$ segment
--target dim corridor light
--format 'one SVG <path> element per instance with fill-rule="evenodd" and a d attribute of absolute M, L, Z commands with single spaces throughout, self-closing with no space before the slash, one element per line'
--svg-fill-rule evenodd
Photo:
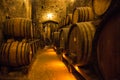
<path fill-rule="evenodd" d="M 47 16 L 48 19 L 52 19 L 53 15 L 52 13 L 48 13 Z"/>
<path fill-rule="evenodd" d="M 26 0 L 23 1 L 26 2 Z"/>
<path fill-rule="evenodd" d="M 70 0 L 70 2 L 74 3 L 76 1 L 74 0 Z"/>

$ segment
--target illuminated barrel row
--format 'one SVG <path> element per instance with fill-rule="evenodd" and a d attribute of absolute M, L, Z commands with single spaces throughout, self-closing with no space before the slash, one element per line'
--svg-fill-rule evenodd
<path fill-rule="evenodd" d="M 30 63 L 32 59 L 32 54 L 33 56 L 30 45 L 28 43 L 15 41 L 10 41 L 12 42 L 7 42 L 2 44 L 2 46 L 0 50 L 0 64 L 3 66 L 9 66 L 13 67 L 24 66 L 30 64 Z"/>
<path fill-rule="evenodd" d="M 59 33 L 59 48 L 63 48 L 65 50 L 64 54 L 66 52 L 65 56 L 70 59 L 65 59 L 67 60 L 71 60 L 70 62 L 75 65 L 77 64 L 78 65 L 82 67 L 83 67 L 90 64 L 90 67 L 92 64 L 92 66 L 94 65 L 96 71 L 100 77 L 100 80 L 119 80 L 120 78 L 120 56 L 120 29 L 119 25 L 120 21 L 120 1 L 118 0 L 93 0 L 92 7 L 94 12 L 91 11 L 93 10 L 87 7 L 78 7 L 74 10 L 72 20 L 72 25 L 68 28 L 68 32 L 67 33 L 66 26 L 66 25 L 60 28 Z M 93 23 L 89 22 L 85 22 L 88 21 L 94 20 L 94 15 L 101 18 L 101 21 L 96 27 Z M 90 15 L 91 14 L 93 15 Z"/>
<path fill-rule="evenodd" d="M 56 40 L 58 41 L 56 41 L 59 46 L 58 48 L 66 51 L 68 50 L 69 51 L 69 55 L 74 54 L 75 56 L 74 60 L 72 61 L 76 61 L 72 63 L 76 64 L 74 63 L 80 63 L 81 65 L 82 66 L 83 66 L 89 63 L 92 55 L 92 41 L 94 36 L 95 30 L 95 26 L 91 23 L 93 22 L 81 22 L 79 23 L 75 23 L 77 24 L 70 25 L 64 28 L 61 28 L 59 32 L 55 32 L 53 33 L 57 33 L 57 37 Z"/>
<path fill-rule="evenodd" d="M 119 75 L 120 71 L 120 55 L 119 57 L 120 52 L 119 47 L 120 49 L 120 44 L 119 40 L 120 34 L 119 36 L 120 29 L 119 24 L 120 18 L 119 11 L 116 11 L 116 15 L 115 12 L 113 15 L 115 16 L 109 17 L 108 15 L 107 19 L 103 20 L 97 29 L 96 31 L 96 27 L 90 22 L 82 22 L 71 25 L 71 27 L 67 28 L 62 28 L 59 33 L 58 35 L 59 37 L 56 42 L 57 42 L 59 46 L 58 49 L 61 48 L 62 48 L 66 51 L 68 56 L 67 57 L 72 60 L 72 64 L 79 64 L 79 66 L 84 66 L 90 64 L 94 64 L 95 62 L 95 66 L 98 66 L 97 69 L 99 72 L 99 76 L 101 73 L 102 77 L 106 80 L 115 79 L 120 79 Z M 112 67 L 109 67 L 110 66 Z"/>
<path fill-rule="evenodd" d="M 29 45 L 30 44 L 33 55 L 34 56 L 37 52 L 37 51 L 40 46 L 40 40 L 38 39 L 32 41 L 28 41 Z"/>
<path fill-rule="evenodd" d="M 68 42 L 68 36 L 69 30 L 71 26 L 68 26 L 64 28 L 61 28 L 59 38 L 60 45 L 59 48 L 63 50 L 67 50 L 68 46 L 67 48 Z"/>
<path fill-rule="evenodd" d="M 34 28 L 32 25 L 32 21 L 28 19 L 22 18 L 12 18 L 14 19 L 9 19 L 4 22 L 4 24 L 3 31 L 5 36 L 16 37 L 27 38 L 31 39 L 29 38 L 36 38 L 37 34 L 37 30 L 35 26 Z"/>
<path fill-rule="evenodd" d="M 81 22 L 90 21 L 94 19 L 94 15 L 91 7 L 76 7 L 73 12 L 72 21 L 73 24 L 79 22 Z"/>
<path fill-rule="evenodd" d="M 66 48 L 68 36 L 69 29 L 71 25 L 69 25 L 63 28 L 58 29 L 60 30 L 54 32 L 53 35 L 53 42 L 54 46 L 56 46 L 58 48 L 65 50 Z"/>
<path fill-rule="evenodd" d="M 65 25 L 73 24 L 72 23 L 72 14 L 70 13 L 66 15 Z"/>
<path fill-rule="evenodd" d="M 82 23 L 77 23 L 71 26 L 70 30 L 68 34 L 68 40 L 67 42 L 70 55 L 72 54 L 73 55 L 74 53 L 75 60 L 73 60 L 74 62 L 72 63 L 76 64 L 74 63 L 79 63 L 81 67 L 82 66 L 85 66 L 83 65 L 89 64 L 90 60 L 91 62 L 92 50 L 92 41 L 94 36 L 95 30 L 95 26 L 90 22 L 80 22 Z"/>
<path fill-rule="evenodd" d="M 79 22 L 81 22 L 90 21 L 94 19 L 94 16 L 93 11 L 91 7 L 76 7 L 73 11 L 73 13 L 71 13 L 67 14 L 65 18 L 61 20 L 60 25 L 59 23 L 60 27 L 61 27 L 72 24 Z"/>
<path fill-rule="evenodd" d="M 0 43 L 3 41 L 4 37 L 2 32 L 4 31 L 1 29 L 0 30 Z"/>
<path fill-rule="evenodd" d="M 95 35 L 93 42 L 93 52 L 95 56 L 94 55 L 96 62 L 96 66 L 98 63 L 99 71 L 104 79 L 105 80 L 119 80 L 120 78 L 120 67 L 119 69 L 120 65 L 120 11 L 117 9 L 120 9 L 120 1 L 118 1 L 115 6 L 110 12 L 105 15 L 107 15 L 100 24 L 97 29 Z"/>
<path fill-rule="evenodd" d="M 114 0 L 93 0 L 92 3 L 92 7 L 87 6 L 89 7 L 76 7 L 73 11 L 73 12 L 66 15 L 65 18 L 62 19 L 60 23 L 60 27 L 61 27 L 71 24 L 71 23 L 74 24 L 78 22 L 82 22 L 94 20 L 95 16 L 99 17 L 105 15 L 105 12 L 106 14 L 108 10 L 112 10 L 110 9 L 115 7 L 112 5 L 115 5 L 118 0 L 112 1 Z"/>
<path fill-rule="evenodd" d="M 107 11 L 109 8 L 110 10 L 110 6 L 113 5 L 111 4 L 117 1 L 112 0 L 94 0 L 92 1 L 93 7 L 93 8 L 95 15 L 100 16 L 104 15 Z"/>

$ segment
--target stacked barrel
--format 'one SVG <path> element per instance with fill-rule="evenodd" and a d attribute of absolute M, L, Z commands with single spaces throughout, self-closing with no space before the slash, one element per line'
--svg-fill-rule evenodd
<path fill-rule="evenodd" d="M 9 66 L 13 67 L 24 66 L 30 64 L 30 63 L 32 59 L 32 51 L 30 45 L 28 43 L 16 41 L 14 41 L 8 42 L 10 41 L 7 42 L 3 44 L 2 43 L 2 47 L 0 51 L 0 64 L 3 66 Z"/>
<path fill-rule="evenodd" d="M 13 37 L 27 38 L 33 38 L 33 34 L 34 28 L 32 26 L 32 21 L 27 19 L 21 18 L 15 18 L 13 19 L 9 19 L 4 22 L 4 26 L 3 31 L 5 36 L 11 37 L 15 38 Z"/>
<path fill-rule="evenodd" d="M 111 80 L 118 79 L 116 80 L 120 79 L 119 75 L 120 73 L 120 52 L 119 47 L 120 49 L 120 45 L 119 38 L 120 40 L 119 30 L 120 12 L 119 8 L 120 10 L 120 1 L 118 0 L 112 1 L 114 0 L 107 0 L 109 1 L 103 0 L 93 0 L 92 3 L 92 7 L 87 6 L 83 7 L 76 7 L 73 11 L 73 13 L 67 14 L 65 18 L 61 20 L 60 24 L 59 22 L 59 27 L 58 31 L 53 34 L 57 37 L 55 37 L 55 40 L 57 48 L 61 53 L 59 54 L 67 61 L 68 65 L 78 66 L 82 67 L 82 68 L 87 66 L 92 67 L 94 66 L 94 68 L 100 80 L 108 80 L 113 79 Z"/>
<path fill-rule="evenodd" d="M 0 46 L 1 44 L 2 43 L 4 39 L 3 34 L 3 30 L 0 25 Z"/>
<path fill-rule="evenodd" d="M 2 44 L 1 48 L 0 49 L 0 64 L 1 66 L 14 67 L 26 66 L 30 64 L 32 60 L 33 57 L 38 49 L 39 45 L 39 38 L 38 40 L 37 35 L 40 35 L 36 33 L 37 31 L 37 27 L 32 25 L 32 21 L 30 19 L 22 18 L 11 18 L 13 19 L 8 19 L 2 24 L 4 25 L 3 28 L 3 34 L 5 38 L 5 40 Z"/>
<path fill-rule="evenodd" d="M 114 79 L 119 80 L 120 78 L 120 55 L 119 57 L 120 53 L 120 41 L 119 43 L 120 37 L 120 26 L 119 28 L 120 24 L 120 1 L 118 0 L 107 0 L 109 1 L 104 0 L 98 1 L 100 0 L 92 0 L 94 1 L 93 4 L 94 13 L 96 14 L 96 17 L 101 18 L 102 18 L 102 20 L 97 27 L 97 30 L 96 30 L 93 42 L 93 52 L 95 60 L 94 58 L 95 61 L 96 59 L 95 65 L 97 65 L 99 70 L 99 74 L 101 74 L 101 76 L 102 76 L 104 80 L 116 80 Z"/>
<path fill-rule="evenodd" d="M 64 51 L 68 54 L 66 54 L 69 59 L 70 59 L 73 64 L 81 64 L 79 65 L 84 66 L 90 62 L 92 50 L 92 42 L 94 35 L 95 31 L 95 27 L 92 23 L 93 18 L 94 20 L 94 15 L 91 7 L 76 7 L 73 12 L 71 15 L 71 13 L 66 16 L 65 23 L 63 19 L 62 21 L 63 21 L 60 26 L 59 43 L 59 49 L 64 52 Z"/>

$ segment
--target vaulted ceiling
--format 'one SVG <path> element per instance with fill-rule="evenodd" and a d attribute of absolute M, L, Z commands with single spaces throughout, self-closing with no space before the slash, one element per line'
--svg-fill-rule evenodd
<path fill-rule="evenodd" d="M 86 6 L 86 3 L 89 4 L 87 3 L 93 0 L 0 0 L 0 20 L 4 20 L 6 16 L 10 16 L 12 18 L 20 17 L 23 18 L 33 19 L 33 21 L 38 22 L 43 22 L 49 20 L 57 21 L 58 22 L 65 17 L 67 13 L 72 13 L 73 9 L 77 6 Z"/>

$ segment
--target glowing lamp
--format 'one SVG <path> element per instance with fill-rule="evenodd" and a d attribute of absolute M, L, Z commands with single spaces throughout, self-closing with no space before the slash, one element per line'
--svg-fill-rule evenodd
<path fill-rule="evenodd" d="M 53 16 L 52 13 L 48 13 L 50 14 L 47 14 L 47 18 L 50 19 L 52 19 Z"/>

